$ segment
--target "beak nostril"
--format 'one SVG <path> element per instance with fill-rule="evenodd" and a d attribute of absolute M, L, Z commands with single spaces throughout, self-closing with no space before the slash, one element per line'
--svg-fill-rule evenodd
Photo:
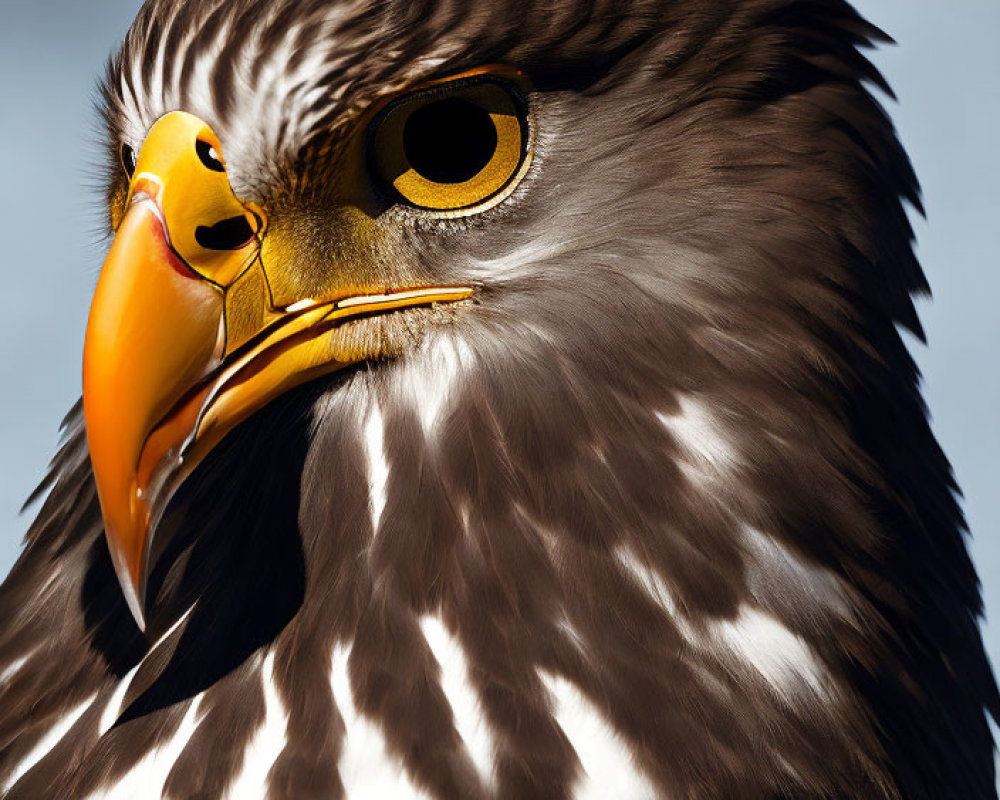
<path fill-rule="evenodd" d="M 195 239 L 198 244 L 205 249 L 226 251 L 239 249 L 249 243 L 254 238 L 254 232 L 245 216 L 237 216 L 225 219 L 210 226 L 197 226 L 195 233 Z"/>
<path fill-rule="evenodd" d="M 224 173 L 225 169 L 221 161 L 215 148 L 210 144 L 198 138 L 195 144 L 198 157 L 204 166 L 211 170 Z"/>

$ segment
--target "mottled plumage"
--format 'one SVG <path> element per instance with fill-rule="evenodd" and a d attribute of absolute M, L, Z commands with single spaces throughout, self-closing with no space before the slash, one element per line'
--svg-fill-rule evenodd
<path fill-rule="evenodd" d="M 0 591 L 0 788 L 3 799 L 116 797 L 229 798 L 667 798 L 793 800 L 812 798 L 994 798 L 993 745 L 985 717 L 1000 708 L 976 623 L 981 603 L 948 464 L 931 434 L 899 325 L 920 334 L 911 296 L 926 290 L 903 205 L 919 206 L 917 183 L 887 117 L 867 86 L 887 87 L 858 49 L 885 38 L 840 0 L 374 2 L 219 0 L 181 3 L 149 0 L 109 68 L 104 92 L 110 154 L 122 140 L 137 145 L 160 114 L 182 107 L 208 121 L 225 144 L 234 190 L 299 222 L 304 274 L 337 261 L 323 206 L 337 140 L 386 92 L 488 63 L 510 63 L 530 75 L 535 154 L 528 176 L 509 199 L 476 217 L 437 221 L 391 206 L 395 234 L 383 257 L 408 274 L 478 287 L 472 306 L 424 312 L 417 328 L 392 317 L 355 322 L 358 337 L 387 337 L 398 354 L 292 390 L 243 425 L 188 480 L 164 521 L 166 547 L 151 578 L 148 640 L 135 629 L 107 554 L 79 408 L 70 413 L 24 553 Z M 107 184 L 112 204 L 125 190 L 116 165 Z"/>

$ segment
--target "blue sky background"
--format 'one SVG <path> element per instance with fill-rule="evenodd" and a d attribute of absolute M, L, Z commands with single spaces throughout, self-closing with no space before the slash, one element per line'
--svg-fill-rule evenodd
<path fill-rule="evenodd" d="M 140 4 L 134 0 L 22 0 L 5 4 L 0 36 L 0 238 L 4 251 L 0 349 L 0 576 L 6 573 L 16 558 L 29 517 L 17 514 L 22 502 L 40 479 L 57 441 L 57 423 L 79 394 L 81 350 L 89 300 L 106 245 L 101 236 L 95 84 L 111 48 L 120 40 Z M 1000 664 L 1000 475 L 996 454 L 1000 451 L 1000 316 L 998 312 L 1000 233 L 1000 2 L 993 0 L 859 0 L 858 9 L 897 39 L 899 45 L 873 54 L 900 99 L 889 107 L 923 184 L 929 220 L 915 219 L 920 256 L 934 291 L 934 300 L 919 303 L 930 346 L 911 345 L 925 376 L 925 391 L 936 431 L 952 461 L 962 488 L 987 607 L 987 643 L 994 663 Z"/>

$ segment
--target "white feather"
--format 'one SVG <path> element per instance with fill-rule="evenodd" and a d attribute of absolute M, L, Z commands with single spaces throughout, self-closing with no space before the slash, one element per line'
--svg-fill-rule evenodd
<path fill-rule="evenodd" d="M 696 635 L 680 610 L 674 593 L 660 574 L 644 562 L 629 544 L 621 544 L 615 550 L 615 557 L 626 572 L 649 596 L 657 604 L 669 615 L 680 633 L 689 641 L 694 641 Z"/>
<path fill-rule="evenodd" d="M 265 717 L 245 749 L 243 763 L 240 771 L 229 787 L 224 797 L 228 800 L 241 800 L 266 796 L 266 784 L 269 771 L 286 745 L 287 712 L 275 687 L 273 677 L 274 652 L 270 652 L 264 660 L 261 669 L 261 679 L 265 702 Z"/>
<path fill-rule="evenodd" d="M 748 666 L 770 683 L 780 695 L 787 698 L 804 689 L 819 694 L 825 693 L 825 671 L 807 642 L 784 625 L 775 617 L 761 608 L 745 603 L 739 607 L 737 616 L 732 619 L 712 619 L 703 625 L 694 625 L 679 605 L 675 594 L 659 572 L 649 566 L 628 545 L 621 545 L 615 552 L 617 560 L 627 573 L 669 616 L 684 639 L 701 652 L 707 652 L 723 660 L 735 658 L 738 663 Z"/>
<path fill-rule="evenodd" d="M 98 736 L 103 736 L 114 724 L 119 717 L 122 710 L 121 706 L 130 684 L 140 667 L 142 662 L 140 662 L 121 679 L 116 687 L 103 712 L 99 723 Z"/>
<path fill-rule="evenodd" d="M 88 800 L 146 800 L 152 797 L 161 797 L 163 788 L 170 771 L 182 751 L 197 728 L 199 722 L 198 711 L 203 693 L 193 699 L 175 733 L 168 741 L 151 751 L 123 776 L 117 780 L 113 786 L 101 789 L 89 796 Z"/>
<path fill-rule="evenodd" d="M 452 710 L 457 731 L 463 740 L 471 758 L 485 784 L 492 787 L 493 779 L 495 745 L 490 727 L 483 713 L 479 698 L 469 679 L 467 662 L 461 646 L 437 617 L 425 616 L 421 620 L 421 628 L 434 656 L 441 668 L 441 684 Z"/>
<path fill-rule="evenodd" d="M 431 436 L 447 408 L 456 382 L 462 370 L 471 363 L 473 356 L 467 344 L 459 338 L 450 336 L 439 336 L 433 338 L 422 348 L 417 357 L 409 360 L 403 371 L 403 391 L 418 413 L 425 436 Z"/>
<path fill-rule="evenodd" d="M 679 465 L 687 477 L 695 484 L 709 482 L 728 473 L 738 462 L 737 452 L 707 404 L 693 395 L 682 395 L 678 397 L 679 413 L 669 415 L 658 412 L 657 417 L 673 436 L 682 452 Z"/>
<path fill-rule="evenodd" d="M 555 718 L 576 752 L 583 770 L 573 788 L 572 797 L 576 800 L 655 800 L 660 796 L 647 778 L 635 763 L 631 753 L 600 711 L 569 681 L 543 671 L 539 674 L 549 692 Z"/>
<path fill-rule="evenodd" d="M 345 796 L 351 800 L 430 800 L 429 796 L 414 785 L 406 774 L 401 762 L 389 753 L 385 739 L 379 727 L 368 720 L 359 712 L 355 704 L 348 674 L 349 647 L 337 646 L 333 652 L 331 682 L 335 698 L 346 728 L 339 766 L 340 775 L 345 788 Z"/>
<path fill-rule="evenodd" d="M 96 697 L 95 693 L 60 717 L 25 756 L 20 760 L 3 787 L 5 792 L 11 788 L 19 779 L 51 750 L 55 747 L 92 703 Z"/>
<path fill-rule="evenodd" d="M 825 694 L 825 672 L 808 644 L 774 617 L 759 609 L 743 603 L 735 619 L 714 621 L 710 627 L 710 635 L 715 645 L 725 649 L 762 675 L 780 695 L 789 699 L 804 688 L 821 695 Z"/>
<path fill-rule="evenodd" d="M 28 661 L 36 651 L 32 649 L 29 653 L 14 660 L 4 668 L 0 674 L 0 686 L 9 682 L 21 669 Z"/>
<path fill-rule="evenodd" d="M 373 533 L 377 533 L 382 513 L 386 504 L 389 467 L 384 448 L 384 422 L 379 406 L 374 400 L 365 425 L 365 448 L 367 457 L 371 520 Z"/>

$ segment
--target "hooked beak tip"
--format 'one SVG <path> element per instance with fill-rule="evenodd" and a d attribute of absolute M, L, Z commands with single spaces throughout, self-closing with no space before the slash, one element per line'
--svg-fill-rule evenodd
<path fill-rule="evenodd" d="M 146 623 L 144 610 L 146 587 L 145 569 L 140 565 L 137 576 L 130 566 L 124 552 L 112 544 L 110 548 L 113 563 L 121 589 L 129 609 L 139 629 L 144 633 L 146 629 Z"/>
<path fill-rule="evenodd" d="M 146 630 L 146 623 L 143 610 L 143 603 L 133 588 L 129 587 L 124 592 L 129 609 L 137 626 L 143 634 Z"/>

